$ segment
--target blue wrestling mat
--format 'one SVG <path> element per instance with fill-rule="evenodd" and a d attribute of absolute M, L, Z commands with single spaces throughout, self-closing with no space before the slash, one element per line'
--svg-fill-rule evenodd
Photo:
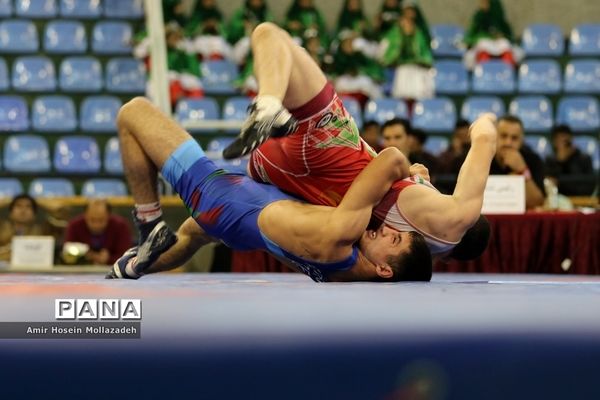
<path fill-rule="evenodd" d="M 2 398 L 67 398 L 95 399 L 130 398 L 157 399 L 460 399 L 600 399 L 600 277 L 581 276 L 437 274 L 431 283 L 382 283 L 317 284 L 300 274 L 170 274 L 149 276 L 137 281 L 106 281 L 100 275 L 0 274 L 0 321 L 55 321 L 55 299 L 142 299 L 141 339 L 0 339 Z"/>

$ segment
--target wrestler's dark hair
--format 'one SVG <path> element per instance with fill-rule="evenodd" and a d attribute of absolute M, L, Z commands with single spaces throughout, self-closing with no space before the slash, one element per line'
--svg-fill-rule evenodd
<path fill-rule="evenodd" d="M 380 279 L 383 281 L 430 281 L 432 276 L 432 259 L 430 251 L 423 236 L 416 232 L 409 232 L 411 243 L 408 252 L 397 256 L 390 256 L 387 260 L 393 271 L 393 276 L 388 279 Z"/>
<path fill-rule="evenodd" d="M 488 244 L 491 232 L 489 222 L 485 216 L 481 215 L 477 221 L 472 227 L 468 229 L 459 243 L 454 247 L 449 256 L 453 259 L 460 261 L 472 260 L 478 258 L 485 250 Z"/>
<path fill-rule="evenodd" d="M 17 202 L 17 201 L 22 200 L 24 199 L 29 201 L 34 213 L 37 213 L 38 206 L 36 200 L 31 196 L 27 194 L 23 193 L 23 194 L 16 195 L 11 201 L 8 207 L 9 212 L 11 212 L 15 206 Z"/>

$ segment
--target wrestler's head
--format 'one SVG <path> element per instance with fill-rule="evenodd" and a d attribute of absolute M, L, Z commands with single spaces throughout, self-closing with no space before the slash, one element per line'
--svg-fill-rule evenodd
<path fill-rule="evenodd" d="M 423 236 L 415 232 L 399 232 L 382 224 L 378 229 L 365 231 L 359 242 L 359 247 L 363 254 L 374 266 L 378 276 L 380 281 L 430 281 L 432 272 L 432 262 L 431 255 Z"/>

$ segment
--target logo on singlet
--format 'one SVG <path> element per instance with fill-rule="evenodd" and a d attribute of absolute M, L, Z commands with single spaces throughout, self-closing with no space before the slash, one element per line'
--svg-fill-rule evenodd
<path fill-rule="evenodd" d="M 357 126 L 351 116 L 340 107 L 323 115 L 316 125 L 316 129 L 320 129 L 328 133 L 328 138 L 315 145 L 316 148 L 323 149 L 334 147 L 347 147 L 355 149 L 360 149 L 360 137 Z"/>

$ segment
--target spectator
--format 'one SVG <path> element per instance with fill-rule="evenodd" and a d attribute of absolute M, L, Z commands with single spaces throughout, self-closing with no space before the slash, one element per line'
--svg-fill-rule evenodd
<path fill-rule="evenodd" d="M 13 236 L 25 236 L 40 235 L 44 234 L 42 227 L 36 221 L 38 206 L 34 198 L 26 194 L 22 194 L 14 197 L 8 207 L 8 219 L 0 222 L 0 261 L 10 261 L 11 255 L 11 244 Z"/>
<path fill-rule="evenodd" d="M 253 30 L 259 23 L 274 20 L 273 16 L 269 10 L 265 1 L 266 0 L 245 0 L 244 5 L 236 10 L 232 16 L 227 28 L 227 38 L 230 43 L 235 46 L 239 41 L 245 38 L 249 38 Z"/>
<path fill-rule="evenodd" d="M 163 12 L 163 17 L 165 24 L 172 22 L 176 22 L 179 26 L 184 26 L 188 23 L 189 18 L 186 11 L 186 0 L 162 0 Z"/>
<path fill-rule="evenodd" d="M 465 120 L 459 120 L 456 124 L 448 149 L 440 154 L 438 157 L 438 162 L 439 172 L 443 174 L 454 174 L 458 172 L 466 155 L 470 146 L 470 140 L 469 131 L 470 123 Z"/>
<path fill-rule="evenodd" d="M 402 14 L 408 18 L 413 20 L 420 31 L 423 35 L 426 41 L 429 45 L 431 42 L 431 36 L 429 26 L 426 20 L 424 15 L 419 7 L 418 0 L 404 0 L 402 4 Z"/>
<path fill-rule="evenodd" d="M 345 30 L 352 30 L 360 37 L 366 37 L 370 35 L 371 31 L 368 21 L 363 11 L 362 0 L 346 0 L 344 4 L 338 19 L 337 30 L 338 34 Z"/>
<path fill-rule="evenodd" d="M 374 150 L 378 153 L 383 149 L 382 144 L 382 139 L 380 131 L 380 127 L 378 123 L 373 120 L 368 120 L 363 125 L 361 136 L 364 141 Z"/>
<path fill-rule="evenodd" d="M 436 176 L 439 172 L 438 160 L 435 156 L 425 150 L 424 146 L 427 140 L 427 135 L 423 130 L 417 129 L 412 129 L 408 131 L 408 137 L 410 149 L 409 159 L 412 164 L 416 163 L 423 164 L 429 170 L 429 174 L 433 183 Z"/>
<path fill-rule="evenodd" d="M 513 40 L 512 30 L 505 18 L 503 7 L 499 0 L 479 0 L 480 4 L 479 8 L 473 17 L 469 28 L 465 35 L 465 43 L 470 49 L 466 52 L 464 61 L 468 69 L 473 69 L 477 63 L 485 62 L 493 58 L 498 58 L 514 67 L 521 60 L 523 53 L 521 49 L 512 44 Z"/>
<path fill-rule="evenodd" d="M 383 125 L 381 130 L 383 139 L 383 148 L 391 147 L 395 147 L 408 157 L 410 153 L 410 144 L 408 136 L 408 133 L 411 129 L 410 123 L 407 119 L 395 118 L 385 122 Z"/>
<path fill-rule="evenodd" d="M 218 8 L 215 0 L 197 0 L 190 19 L 188 23 L 184 27 L 186 37 L 194 37 L 203 32 L 210 32 L 225 37 L 224 22 L 223 16 L 221 12 Z"/>
<path fill-rule="evenodd" d="M 593 186 L 583 185 L 579 182 L 573 181 L 562 181 L 558 179 L 562 176 L 587 175 L 593 179 L 594 172 L 591 158 L 572 144 L 573 134 L 569 126 L 565 125 L 557 125 L 552 130 L 552 146 L 554 154 L 546 158 L 547 175 L 558 181 L 558 188 L 560 193 L 569 196 L 577 196 L 590 195 L 594 188 Z"/>
<path fill-rule="evenodd" d="M 492 161 L 490 174 L 495 175 L 515 174 L 524 176 L 525 180 L 526 208 L 531 209 L 540 206 L 544 203 L 545 194 L 544 185 L 544 164 L 540 157 L 523 144 L 524 140 L 523 124 L 519 118 L 511 115 L 507 115 L 499 118 L 497 127 L 498 131 L 498 139 L 495 159 Z"/>
<path fill-rule="evenodd" d="M 103 265 L 108 264 L 112 264 L 133 244 L 133 239 L 129 225 L 125 219 L 119 216 L 112 214 L 110 206 L 106 200 L 94 199 L 87 204 L 84 214 L 77 217 L 69 222 L 65 236 L 65 242 L 75 242 L 84 243 L 89 246 L 89 250 L 86 255 L 87 261 L 93 264 Z"/>
<path fill-rule="evenodd" d="M 382 6 L 380 11 L 375 20 L 375 26 L 377 33 L 377 37 L 381 40 L 385 36 L 390 29 L 396 25 L 402 13 L 401 0 L 383 0 Z"/>
<path fill-rule="evenodd" d="M 324 72 L 329 72 L 330 68 L 333 63 L 333 58 L 326 50 L 322 45 L 321 41 L 316 30 L 312 29 L 305 30 L 303 41 L 303 46 L 309 54 L 318 65 Z"/>
<path fill-rule="evenodd" d="M 327 48 L 329 43 L 325 21 L 321 13 L 314 5 L 313 0 L 294 0 L 286 15 L 285 25 L 285 29 L 289 32 L 292 37 L 296 38 L 300 42 L 306 30 L 311 29 L 316 30 L 321 40 L 321 43 L 324 48 Z"/>

